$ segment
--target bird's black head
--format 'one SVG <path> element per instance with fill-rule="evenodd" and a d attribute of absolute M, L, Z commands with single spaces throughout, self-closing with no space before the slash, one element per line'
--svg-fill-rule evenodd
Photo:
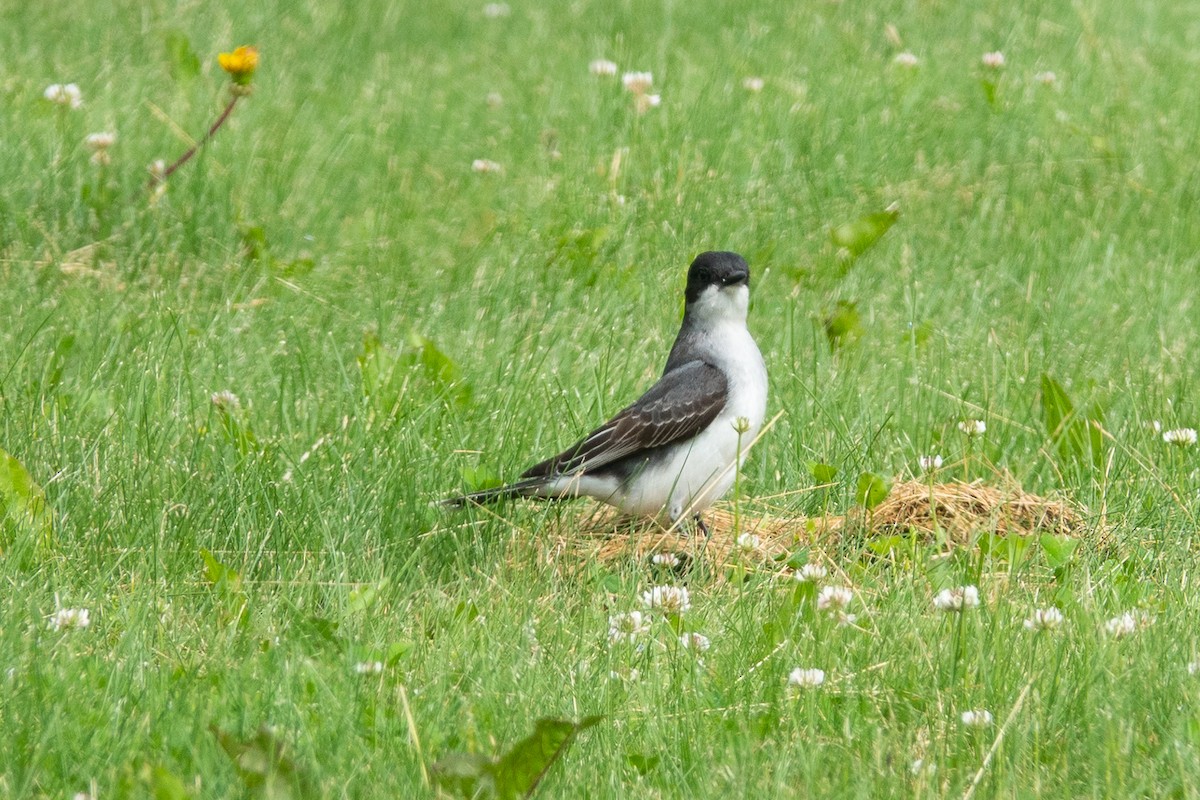
<path fill-rule="evenodd" d="M 743 258 L 737 253 L 722 251 L 703 252 L 695 258 L 689 269 L 685 296 L 688 303 L 695 303 L 708 286 L 722 287 L 744 284 L 749 285 L 749 267 Z"/>

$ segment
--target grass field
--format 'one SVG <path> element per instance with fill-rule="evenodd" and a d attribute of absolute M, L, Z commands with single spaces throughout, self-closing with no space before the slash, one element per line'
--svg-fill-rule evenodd
<path fill-rule="evenodd" d="M 110 4 L 0 4 L 0 449 L 0 612 L 0 797 L 417 797 L 454 792 L 447 764 L 516 796 L 531 783 L 522 750 L 497 765 L 453 753 L 501 756 L 545 719 L 601 718 L 577 736 L 537 789 L 540 797 L 1200 797 L 1200 593 L 1196 581 L 1200 446 L 1165 443 L 1162 433 L 1200 426 L 1200 216 L 1200 20 L 1194 3 L 985 2 L 645 3 L 345 3 L 299 0 L 229 5 L 119 1 Z M 602 561 L 572 546 L 578 503 L 447 511 L 429 501 L 516 474 L 623 406 L 654 380 L 677 329 L 686 264 L 707 248 L 741 251 L 754 272 L 751 326 L 769 366 L 774 423 L 724 506 L 744 519 L 842 514 L 858 504 L 860 476 L 913 477 L 923 455 L 945 458 L 932 480 L 965 478 L 1070 500 L 1086 522 L 1076 534 L 999 542 L 982 529 L 958 548 L 854 526 L 835 537 L 796 526 L 788 561 L 703 560 L 683 579 L 633 559 Z M 153 197 L 147 166 L 177 157 L 218 116 L 229 95 L 215 55 L 242 43 L 262 50 L 253 90 L 209 144 Z M 640 595 L 660 583 L 688 587 L 691 608 L 676 616 L 641 608 Z M 817 606 L 821 586 L 849 586 L 851 625 Z M 934 596 L 958 586 L 978 586 L 979 606 L 942 612 Z M 652 71 L 656 107 L 622 86 L 625 71 Z M 91 163 L 86 135 L 115 131 L 107 165 Z M 631 635 L 609 640 L 610 616 L 646 611 Z M 47 85 L 77 83 L 83 107 L 46 100 Z M 1064 621 L 1039 633 L 1022 624 L 1052 606 Z M 806 562 L 828 569 L 815 586 L 789 577 Z M 707 636 L 708 650 L 681 646 L 680 633 Z M 590 73 L 593 58 L 616 62 L 616 76 Z M 965 420 L 986 422 L 982 436 L 959 432 Z"/>

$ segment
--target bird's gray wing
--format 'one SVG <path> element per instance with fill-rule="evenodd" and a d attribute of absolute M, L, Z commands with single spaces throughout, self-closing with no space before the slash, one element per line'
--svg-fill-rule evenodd
<path fill-rule="evenodd" d="M 726 404 L 728 386 L 724 374 L 712 365 L 700 360 L 693 360 L 669 371 L 637 401 L 567 450 L 530 468 L 520 477 L 525 478 L 551 477 L 595 470 L 638 452 L 696 436 L 714 420 Z"/>

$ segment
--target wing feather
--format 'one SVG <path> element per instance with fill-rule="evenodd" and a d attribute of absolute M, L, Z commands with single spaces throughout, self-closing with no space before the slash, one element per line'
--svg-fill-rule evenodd
<path fill-rule="evenodd" d="M 595 470 L 638 452 L 695 436 L 712 422 L 725 406 L 728 386 L 722 371 L 704 361 L 696 360 L 682 365 L 667 373 L 638 400 L 567 450 L 532 467 L 523 474 L 522 478 L 546 477 L 573 474 Z"/>

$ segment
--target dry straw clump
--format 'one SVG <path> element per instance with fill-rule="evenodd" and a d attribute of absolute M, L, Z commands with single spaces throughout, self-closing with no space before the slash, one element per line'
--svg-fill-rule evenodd
<path fill-rule="evenodd" d="M 657 553 L 683 553 L 719 564 L 739 556 L 750 562 L 762 562 L 791 553 L 801 544 L 828 543 L 832 538 L 851 533 L 879 536 L 914 533 L 931 541 L 943 541 L 951 545 L 965 544 L 981 533 L 1020 536 L 1045 533 L 1078 537 L 1085 530 L 1081 512 L 1066 500 L 1027 493 L 1015 484 L 996 486 L 975 482 L 924 483 L 917 481 L 897 481 L 886 499 L 871 511 L 856 509 L 846 515 L 808 518 L 786 517 L 742 509 L 739 528 L 729 507 L 712 508 L 703 516 L 712 534 L 708 538 L 688 527 L 671 531 L 651 520 L 634 520 L 602 507 L 594 507 L 576 520 L 566 520 L 551 532 L 557 537 L 555 550 L 604 561 L 648 558 Z"/>

